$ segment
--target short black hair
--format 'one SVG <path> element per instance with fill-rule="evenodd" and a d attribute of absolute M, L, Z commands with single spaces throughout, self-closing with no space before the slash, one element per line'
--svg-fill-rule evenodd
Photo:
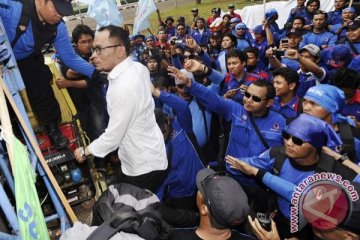
<path fill-rule="evenodd" d="M 339 88 L 347 88 L 356 89 L 359 87 L 360 81 L 360 74 L 353 70 L 348 68 L 340 68 L 334 72 L 330 78 L 330 83 Z"/>
<path fill-rule="evenodd" d="M 312 18 L 312 20 L 315 16 L 316 15 L 324 15 L 325 19 L 326 20 L 327 20 L 327 16 L 328 16 L 327 12 L 320 10 L 316 10 L 313 15 Z"/>
<path fill-rule="evenodd" d="M 237 37 L 235 36 L 231 33 L 226 33 L 222 36 L 222 40 L 224 37 L 229 37 L 231 40 L 233 44 L 233 47 L 236 47 L 237 43 Z"/>
<path fill-rule="evenodd" d="M 245 52 L 235 48 L 230 50 L 229 49 L 227 56 L 227 58 L 239 58 L 241 62 L 246 62 L 248 58 L 247 54 Z"/>
<path fill-rule="evenodd" d="M 297 84 L 296 85 L 295 90 L 294 88 L 295 92 L 299 84 L 299 75 L 296 71 L 291 68 L 285 67 L 281 67 L 276 69 L 272 72 L 273 77 L 278 76 L 282 76 L 288 84 L 293 83 Z"/>
<path fill-rule="evenodd" d="M 244 50 L 246 54 L 247 53 L 253 53 L 257 59 L 259 55 L 259 49 L 255 47 L 248 47 Z"/>
<path fill-rule="evenodd" d="M 119 43 L 117 44 L 121 44 L 125 47 L 126 51 L 126 55 L 129 56 L 130 54 L 130 41 L 128 32 L 126 31 L 122 28 L 117 26 L 111 25 L 107 26 L 105 26 L 101 27 L 96 31 L 101 32 L 106 30 L 109 31 L 109 38 L 114 38 Z"/>
<path fill-rule="evenodd" d="M 253 82 L 251 83 L 254 84 L 256 86 L 261 87 L 265 87 L 267 89 L 266 98 L 269 99 L 274 99 L 276 95 L 276 91 L 275 88 L 272 83 L 266 80 L 260 79 Z"/>
<path fill-rule="evenodd" d="M 294 18 L 291 25 L 293 25 L 294 21 L 297 20 L 301 20 L 301 21 L 305 26 L 306 22 L 306 19 L 304 17 L 300 16 L 298 16 L 294 17 Z"/>
<path fill-rule="evenodd" d="M 320 0 L 308 0 L 306 3 L 306 7 L 315 2 L 317 3 L 319 10 L 320 8 Z"/>
<path fill-rule="evenodd" d="M 79 24 L 73 29 L 72 34 L 72 39 L 73 43 L 77 44 L 81 35 L 83 34 L 87 35 L 91 35 L 91 36 L 94 40 L 94 35 L 95 35 L 93 30 L 87 25 L 81 24 Z"/>

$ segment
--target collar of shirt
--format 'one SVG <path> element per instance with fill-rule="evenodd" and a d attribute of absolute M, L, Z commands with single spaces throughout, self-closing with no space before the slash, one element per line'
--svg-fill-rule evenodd
<path fill-rule="evenodd" d="M 114 80 L 121 74 L 128 69 L 129 66 L 132 62 L 132 60 L 130 56 L 128 56 L 128 57 L 113 68 L 109 74 L 108 77 L 109 80 Z"/>
<path fill-rule="evenodd" d="M 298 96 L 294 96 L 294 98 L 292 99 L 287 103 L 283 106 L 281 106 L 280 97 L 275 97 L 274 100 L 274 104 L 273 104 L 277 110 L 278 109 L 288 107 L 293 109 L 295 108 L 295 104 L 296 104 L 298 100 Z"/>

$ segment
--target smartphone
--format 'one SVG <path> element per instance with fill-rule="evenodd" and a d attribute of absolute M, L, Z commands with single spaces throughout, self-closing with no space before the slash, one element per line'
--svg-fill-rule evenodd
<path fill-rule="evenodd" d="M 271 222 L 270 217 L 266 214 L 258 212 L 257 214 L 256 212 L 256 217 L 258 220 L 262 228 L 267 231 L 271 231 Z"/>
<path fill-rule="evenodd" d="M 284 44 L 288 44 L 288 39 L 284 38 L 285 39 L 281 39 L 281 43 Z"/>

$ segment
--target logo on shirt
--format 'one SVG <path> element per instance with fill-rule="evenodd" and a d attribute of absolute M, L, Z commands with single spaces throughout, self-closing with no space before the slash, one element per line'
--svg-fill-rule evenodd
<path fill-rule="evenodd" d="M 248 117 L 247 116 L 246 114 L 243 114 L 241 117 L 242 120 L 245 121 L 246 121 Z"/>

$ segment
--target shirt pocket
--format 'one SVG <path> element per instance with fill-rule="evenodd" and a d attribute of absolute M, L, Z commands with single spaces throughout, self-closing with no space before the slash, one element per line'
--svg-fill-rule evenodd
<path fill-rule="evenodd" d="M 236 144 L 240 144 L 244 146 L 248 145 L 249 144 L 248 140 L 249 140 L 251 130 L 246 121 L 239 119 L 236 118 L 232 120 L 233 122 L 231 131 L 230 136 L 231 141 L 232 141 Z"/>
<path fill-rule="evenodd" d="M 283 145 L 282 137 L 281 132 L 263 131 L 261 133 L 266 141 L 269 145 L 271 147 Z"/>

